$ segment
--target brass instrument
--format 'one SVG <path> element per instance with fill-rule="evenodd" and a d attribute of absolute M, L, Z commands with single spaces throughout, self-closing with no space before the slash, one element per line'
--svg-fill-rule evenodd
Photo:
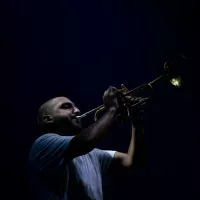
<path fill-rule="evenodd" d="M 181 79 L 173 65 L 172 66 L 170 62 L 165 62 L 164 65 L 164 73 L 150 82 L 146 84 L 144 84 L 129 91 L 122 94 L 125 96 L 129 95 L 134 94 L 137 92 L 147 90 L 151 90 L 152 92 L 153 86 L 154 84 L 163 81 L 168 81 L 174 86 L 178 89 L 181 85 Z M 83 118 L 95 112 L 94 119 L 94 121 L 96 121 L 98 117 L 98 114 L 104 110 L 105 108 L 104 104 L 99 106 L 85 113 L 80 116 L 77 117 L 79 118 Z M 137 98 L 140 100 L 135 103 L 131 105 L 132 108 L 138 106 L 143 105 L 149 101 L 151 97 L 146 97 L 144 98 Z M 118 116 L 120 115 L 122 114 L 118 114 Z"/>

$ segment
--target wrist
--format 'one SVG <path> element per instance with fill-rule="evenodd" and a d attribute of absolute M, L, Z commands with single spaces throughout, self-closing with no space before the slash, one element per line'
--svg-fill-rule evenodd
<path fill-rule="evenodd" d="M 111 114 L 115 115 L 117 111 L 117 108 L 113 106 L 108 108 L 107 107 L 107 112 L 109 112 Z"/>
<path fill-rule="evenodd" d="M 117 108 L 114 106 L 112 106 L 108 108 L 108 111 L 112 112 L 116 112 Z"/>
<path fill-rule="evenodd" d="M 143 126 L 143 121 L 141 116 L 139 117 L 131 117 L 131 121 L 132 125 L 136 128 L 142 128 Z"/>

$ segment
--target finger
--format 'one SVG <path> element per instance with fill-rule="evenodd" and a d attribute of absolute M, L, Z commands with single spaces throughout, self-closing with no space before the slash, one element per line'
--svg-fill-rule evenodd
<path fill-rule="evenodd" d="M 124 96 L 122 91 L 120 90 L 118 90 L 115 92 L 118 97 L 123 98 L 123 96 Z"/>
<path fill-rule="evenodd" d="M 134 98 L 133 98 L 130 96 L 126 96 L 125 99 L 126 104 L 129 105 L 130 105 L 134 102 Z"/>
<path fill-rule="evenodd" d="M 125 85 L 126 84 L 121 84 L 121 89 L 123 93 L 126 93 L 128 90 Z"/>
<path fill-rule="evenodd" d="M 130 96 L 125 96 L 125 100 L 129 100 L 128 101 L 134 98 Z"/>
<path fill-rule="evenodd" d="M 139 97 L 141 98 L 137 98 L 129 96 L 125 96 L 125 101 L 128 106 L 134 104 L 135 103 L 137 103 L 143 98 Z"/>
<path fill-rule="evenodd" d="M 110 90 L 113 92 L 116 92 L 118 89 L 116 87 L 110 86 Z"/>
<path fill-rule="evenodd" d="M 111 86 L 110 85 L 108 89 L 109 93 L 114 94 L 118 93 L 119 90 L 115 87 Z"/>
<path fill-rule="evenodd" d="M 113 86 L 109 86 L 108 90 L 109 89 L 115 89 L 117 88 Z"/>
<path fill-rule="evenodd" d="M 103 99 L 105 99 L 107 95 L 108 91 L 106 90 L 103 95 Z"/>

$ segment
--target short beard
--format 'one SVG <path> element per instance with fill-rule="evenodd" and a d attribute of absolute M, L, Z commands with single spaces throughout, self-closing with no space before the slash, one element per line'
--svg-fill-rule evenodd
<path fill-rule="evenodd" d="M 55 124 L 55 131 L 61 133 L 62 135 L 66 135 L 70 136 L 79 134 L 82 130 L 83 129 L 80 123 L 78 126 L 78 124 L 76 125 L 71 121 L 66 121 L 68 122 L 64 121 L 66 122 L 59 121 L 59 123 Z"/>

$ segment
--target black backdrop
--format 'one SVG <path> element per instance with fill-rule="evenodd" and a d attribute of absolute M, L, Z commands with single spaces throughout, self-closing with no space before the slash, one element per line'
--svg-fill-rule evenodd
<path fill-rule="evenodd" d="M 101 104 L 102 94 L 110 85 L 117 87 L 122 83 L 126 84 L 128 88 L 133 88 L 149 81 L 162 73 L 164 62 L 170 59 L 175 60 L 181 67 L 181 74 L 183 81 L 181 89 L 173 88 L 169 83 L 156 86 L 155 99 L 145 112 L 145 135 L 148 152 L 148 163 L 147 167 L 128 178 L 117 177 L 112 191 L 115 199 L 143 199 L 152 198 L 161 200 L 168 199 L 199 199 L 198 188 L 198 165 L 195 161 L 197 153 L 194 139 L 198 132 L 194 130 L 193 116 L 192 81 L 194 49 L 193 42 L 195 34 L 193 16 L 198 7 L 191 2 L 175 1 L 177 2 L 163 1 L 159 3 L 147 1 L 62 1 L 11 1 L 3 1 L 1 16 L 1 68 L 2 104 L 1 108 L 2 118 L 1 169 L 2 191 L 6 195 L 3 199 L 28 199 L 29 193 L 27 170 L 27 158 L 32 143 L 39 134 L 37 130 L 36 115 L 39 105 L 49 98 L 56 96 L 67 96 L 78 105 L 83 113 Z M 121 151 L 127 151 L 130 135 L 130 127 L 119 128 L 115 125 L 104 142 L 98 146 L 104 149 L 113 149 Z M 93 121 L 92 116 L 84 121 L 86 126 Z M 179 54 L 186 56 L 184 60 Z"/>

